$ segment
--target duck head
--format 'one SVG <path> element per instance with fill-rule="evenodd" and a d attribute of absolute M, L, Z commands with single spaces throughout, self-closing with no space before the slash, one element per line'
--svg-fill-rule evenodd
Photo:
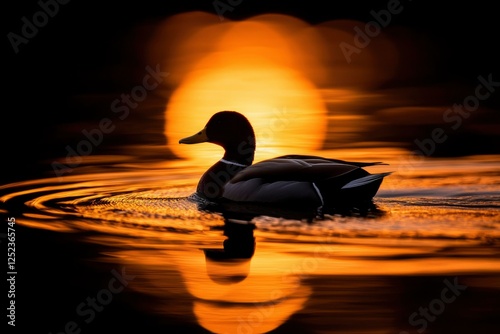
<path fill-rule="evenodd" d="M 207 142 L 221 146 L 225 149 L 224 159 L 248 166 L 252 164 L 254 158 L 255 146 L 255 135 L 252 126 L 246 117 L 239 113 L 234 111 L 222 111 L 213 115 L 203 129 L 197 133 L 189 137 L 184 138 L 179 141 L 180 144 L 193 144 Z"/>

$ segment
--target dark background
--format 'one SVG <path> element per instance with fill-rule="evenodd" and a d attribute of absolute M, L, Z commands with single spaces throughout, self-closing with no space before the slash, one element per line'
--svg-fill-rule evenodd
<path fill-rule="evenodd" d="M 215 14 L 213 1 L 143 1 L 72 1 L 59 7 L 58 13 L 25 45 L 20 45 L 20 52 L 15 54 L 6 36 L 10 32 L 20 33 L 23 16 L 30 17 L 41 8 L 36 1 L 9 2 L 4 5 L 4 99 L 1 124 L 2 144 L 2 183 L 23 179 L 48 175 L 51 159 L 66 155 L 65 145 L 73 145 L 80 139 L 82 129 L 98 122 L 109 109 L 109 102 L 141 81 L 146 63 L 140 49 L 147 45 L 147 31 L 138 37 L 132 33 L 137 26 L 160 21 L 169 15 L 186 11 L 200 10 Z M 499 38 L 498 13 L 494 5 L 486 1 L 446 2 L 416 1 L 401 2 L 405 8 L 400 14 L 392 17 L 391 25 L 409 26 L 427 35 L 439 46 L 438 65 L 428 81 L 456 81 L 474 88 L 477 84 L 477 76 L 492 73 L 494 79 L 500 77 L 497 64 L 500 55 L 497 49 Z M 271 12 L 289 14 L 313 23 L 336 19 L 373 20 L 369 11 L 387 8 L 388 1 L 280 1 L 244 0 L 232 10 L 224 14 L 229 20 L 239 20 L 258 14 Z M 161 145 L 165 144 L 161 119 L 164 110 L 158 107 L 147 136 L 139 124 L 141 115 L 133 115 L 101 145 L 91 154 L 121 154 L 119 146 L 126 143 Z M 480 153 L 499 153 L 498 137 L 487 137 L 462 138 L 468 134 L 457 134 L 438 155 L 454 155 Z M 484 103 L 498 112 L 499 93 Z M 95 101 L 82 103 L 81 96 L 96 96 Z M 159 96 L 147 96 L 157 102 L 163 102 Z M 492 120 L 498 125 L 498 116 Z M 465 141 L 468 149 L 462 149 Z M 166 150 L 165 157 L 171 157 Z"/>
<path fill-rule="evenodd" d="M 109 112 L 110 101 L 140 83 L 147 63 L 140 49 L 148 44 L 147 32 L 135 38 L 133 32 L 138 25 L 158 22 L 169 15 L 186 11 L 199 10 L 215 13 L 212 1 L 81 1 L 75 0 L 60 6 L 58 14 L 15 54 L 6 36 L 10 32 L 20 33 L 22 16 L 30 17 L 40 9 L 36 0 L 6 2 L 3 6 L 4 85 L 1 126 L 2 143 L 0 184 L 49 175 L 51 161 L 66 154 L 65 145 L 74 146 L 81 138 L 81 129 L 92 127 Z M 92 296 L 108 283 L 110 270 L 115 264 L 96 264 L 89 269 L 90 260 L 107 251 L 90 246 L 82 249 L 81 236 L 62 238 L 48 231 L 31 231 L 19 224 L 17 231 L 21 252 L 19 256 L 20 269 L 18 322 L 34 332 L 61 331 L 65 322 L 75 317 L 75 306 L 88 296 Z M 436 83 L 453 81 L 474 89 L 477 84 L 477 76 L 492 73 L 494 78 L 500 77 L 497 63 L 500 55 L 497 50 L 499 38 L 498 12 L 494 3 L 483 0 L 461 2 L 453 1 L 441 2 L 414 0 L 403 4 L 406 10 L 393 17 L 391 24 L 411 27 L 426 34 L 439 46 L 438 65 L 429 81 Z M 227 19 L 237 20 L 263 13 L 276 12 L 296 16 L 313 23 L 336 19 L 372 20 L 369 11 L 386 8 L 388 1 L 282 1 L 245 0 L 232 11 L 226 13 Z M 140 314 L 128 306 L 140 299 L 132 292 L 117 296 L 117 303 L 83 331 L 95 333 L 123 332 L 200 333 L 200 328 L 193 320 L 191 325 L 151 313 Z M 149 114 L 158 116 L 148 121 L 133 113 L 93 154 L 122 154 L 120 147 L 125 144 L 164 145 L 162 107 Z M 489 316 L 495 325 L 493 313 L 484 313 L 483 308 L 494 310 L 494 294 L 485 287 L 471 297 L 466 295 L 475 312 L 448 310 L 434 325 L 436 332 L 472 332 L 463 324 L 471 321 L 478 333 L 488 329 L 489 322 L 473 323 Z M 395 305 L 393 311 L 402 313 L 399 320 L 436 296 L 443 278 L 415 279 L 411 278 L 385 278 L 378 291 L 409 288 L 403 308 L 393 300 L 381 300 L 380 305 Z M 450 139 L 447 150 L 439 154 L 499 153 L 498 137 L 484 137 L 461 134 L 461 138 Z M 369 326 L 364 313 L 353 320 L 341 313 L 344 326 Z M 313 332 L 298 320 L 286 325 L 280 332 Z M 500 93 L 485 102 L 490 108 L 498 111 Z M 341 297 L 332 297 L 332 304 L 345 302 L 344 289 Z M 372 298 L 373 289 L 365 288 L 358 293 Z M 147 97 L 160 106 L 162 98 L 153 94 Z M 146 133 L 142 124 L 153 126 Z M 403 329 L 408 327 L 406 322 L 396 326 Z M 463 142 L 468 142 L 469 149 L 463 150 Z M 322 312 L 324 305 L 318 305 L 318 312 Z M 372 287 L 369 276 L 365 281 Z M 165 158 L 172 157 L 165 151 Z M 352 287 L 350 280 L 345 286 Z"/>

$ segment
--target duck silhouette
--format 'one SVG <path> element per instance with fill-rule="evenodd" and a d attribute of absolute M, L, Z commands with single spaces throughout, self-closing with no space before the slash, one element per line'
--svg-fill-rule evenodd
<path fill-rule="evenodd" d="M 380 162 L 353 162 L 308 155 L 286 155 L 253 163 L 256 144 L 254 130 L 246 117 L 235 111 L 221 111 L 214 114 L 203 129 L 192 136 L 181 139 L 179 144 L 191 144 L 207 142 L 221 146 L 225 151 L 224 156 L 204 173 L 197 186 L 196 196 L 213 204 L 243 205 L 243 207 L 277 210 L 311 210 L 326 212 L 340 208 L 353 207 L 366 207 L 373 204 L 372 199 L 376 194 L 383 180 L 391 172 L 374 174 L 367 172 L 363 167 L 384 164 Z"/>
<path fill-rule="evenodd" d="M 219 284 L 233 284 L 243 281 L 248 275 L 250 271 L 251 258 L 253 257 L 255 251 L 256 245 L 254 234 L 255 225 L 250 221 L 225 217 L 223 229 L 223 235 L 227 237 L 223 243 L 223 248 L 202 248 L 205 255 L 207 273 L 211 280 Z"/>

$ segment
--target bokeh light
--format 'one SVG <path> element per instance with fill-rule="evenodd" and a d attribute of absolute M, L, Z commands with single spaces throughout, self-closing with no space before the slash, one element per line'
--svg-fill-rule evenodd
<path fill-rule="evenodd" d="M 414 87 L 402 86 L 400 82 L 417 82 L 426 78 L 432 68 L 432 56 L 416 56 L 429 48 L 429 43 L 414 31 L 395 26 L 382 29 L 376 36 L 365 36 L 364 45 L 359 45 L 360 38 L 355 32 L 365 29 L 365 23 L 352 20 L 333 20 L 314 25 L 290 16 L 279 14 L 264 14 L 237 21 L 221 21 L 213 14 L 198 12 L 186 12 L 168 18 L 156 26 L 147 54 L 151 63 L 157 63 L 171 74 L 166 79 L 165 134 L 169 148 L 176 156 L 198 160 L 197 165 L 210 165 L 222 155 L 222 148 L 208 144 L 186 146 L 177 144 L 180 139 L 200 131 L 214 113 L 224 110 L 235 110 L 247 116 L 254 128 L 257 139 L 256 161 L 284 154 L 323 154 L 319 150 L 331 149 L 407 147 L 400 139 L 398 118 L 417 127 L 424 121 L 419 115 L 409 111 L 422 108 L 434 112 L 432 119 L 438 119 L 444 98 L 433 86 Z M 395 119 L 377 118 L 381 110 L 409 110 Z M 355 52 L 346 55 L 345 45 L 356 48 Z"/>

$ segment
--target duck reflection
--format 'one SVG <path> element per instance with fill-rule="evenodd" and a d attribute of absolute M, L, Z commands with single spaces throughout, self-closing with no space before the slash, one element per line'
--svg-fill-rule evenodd
<path fill-rule="evenodd" d="M 208 276 L 215 282 L 221 284 L 232 284 L 240 282 L 248 276 L 250 269 L 250 261 L 255 251 L 255 238 L 253 232 L 256 226 L 247 220 L 234 219 L 226 218 L 223 230 L 223 235 L 228 237 L 223 243 L 223 248 L 207 248 L 201 249 L 205 252 L 206 267 Z"/>
<path fill-rule="evenodd" d="M 124 258 L 141 259 L 141 266 L 147 266 L 148 284 L 141 285 L 145 292 L 162 296 L 166 302 L 161 307 L 161 312 L 167 314 L 176 313 L 180 301 L 184 301 L 195 322 L 212 333 L 265 333 L 270 332 L 285 324 L 292 316 L 303 309 L 311 297 L 313 288 L 308 279 L 322 274 L 335 272 L 338 262 L 330 255 L 335 254 L 338 244 L 326 237 L 320 243 L 296 241 L 292 238 L 286 238 L 286 246 L 282 240 L 265 239 L 269 236 L 266 231 L 259 231 L 253 219 L 263 214 L 263 208 L 219 203 L 215 206 L 200 201 L 198 208 L 222 217 L 219 225 L 212 227 L 210 233 L 203 233 L 203 239 L 198 239 L 199 235 L 185 236 L 195 238 L 192 247 L 171 246 L 159 253 L 156 249 L 148 258 L 140 251 L 130 251 Z M 315 218 L 309 213 L 290 210 L 279 211 L 275 208 L 267 214 L 300 219 Z M 217 243 L 213 246 L 207 247 L 207 235 L 211 239 L 215 237 L 213 231 L 225 238 L 216 237 Z M 175 296 L 176 303 L 172 303 L 172 296 Z"/>
<path fill-rule="evenodd" d="M 194 193 L 190 199 L 196 202 L 199 210 L 220 215 L 224 218 L 224 227 L 218 227 L 226 238 L 220 248 L 201 248 L 205 256 L 205 277 L 196 276 L 196 268 L 181 268 L 188 288 L 194 297 L 193 310 L 199 324 L 209 331 L 216 333 L 266 333 L 275 329 L 283 324 L 295 313 L 301 310 L 310 297 L 312 290 L 310 286 L 306 285 L 304 279 L 310 272 L 301 269 L 313 262 L 319 268 L 325 259 L 321 256 L 305 259 L 292 254 L 278 252 L 266 243 L 266 249 L 258 249 L 254 233 L 256 229 L 253 219 L 262 216 L 266 216 L 312 222 L 321 217 L 315 208 L 266 206 L 261 204 L 245 203 L 236 203 L 228 201 L 209 202 Z M 371 202 L 361 209 L 354 207 L 340 208 L 325 213 L 378 217 L 384 214 Z"/>
<path fill-rule="evenodd" d="M 265 333 L 273 330 L 284 323 L 293 314 L 301 309 L 311 293 L 311 288 L 302 285 L 301 278 L 286 274 L 293 265 L 292 258 L 280 255 L 272 251 L 267 250 L 256 252 L 255 224 L 251 220 L 252 215 L 240 212 L 225 212 L 222 233 L 226 238 L 220 248 L 201 248 L 205 256 L 206 280 L 199 274 L 194 276 L 194 268 L 181 268 L 189 290 L 195 298 L 193 302 L 193 310 L 199 324 L 209 331 L 216 333 Z"/>

